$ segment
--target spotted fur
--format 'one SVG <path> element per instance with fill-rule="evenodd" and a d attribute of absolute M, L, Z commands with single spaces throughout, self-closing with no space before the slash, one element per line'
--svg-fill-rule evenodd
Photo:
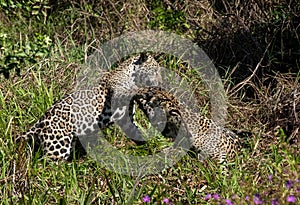
<path fill-rule="evenodd" d="M 153 85 L 161 79 L 160 73 L 158 68 L 151 65 L 158 65 L 152 57 L 148 57 L 142 54 L 140 57 L 134 57 L 126 61 L 113 71 L 105 73 L 97 86 L 88 90 L 80 90 L 65 96 L 60 100 L 54 103 L 32 127 L 18 139 L 33 140 L 35 145 L 41 147 L 45 154 L 50 158 L 54 160 L 59 159 L 68 159 L 72 151 L 72 144 L 76 138 L 89 135 L 112 124 L 114 120 L 119 118 L 112 119 L 112 115 L 116 116 L 118 111 L 118 106 L 113 112 L 111 109 L 112 101 L 122 100 L 119 96 L 129 93 L 133 90 L 137 89 L 143 80 L 148 82 L 154 82 Z"/>
<path fill-rule="evenodd" d="M 163 136 L 176 137 L 182 121 L 188 133 L 192 147 L 198 154 L 199 159 L 209 158 L 221 162 L 228 158 L 233 158 L 238 150 L 241 148 L 239 137 L 234 133 L 228 129 L 219 126 L 211 120 L 197 112 L 195 112 L 185 104 L 163 89 L 155 87 L 149 87 L 147 88 L 142 88 L 138 90 L 132 101 L 137 103 L 139 108 L 147 115 L 150 120 L 156 123 L 154 126 L 158 126 L 160 122 L 154 120 L 156 113 L 154 109 L 156 107 L 161 107 L 165 110 L 167 122 L 165 127 L 162 132 Z"/>

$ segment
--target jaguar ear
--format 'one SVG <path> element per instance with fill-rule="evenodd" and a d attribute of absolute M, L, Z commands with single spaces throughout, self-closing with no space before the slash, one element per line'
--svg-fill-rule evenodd
<path fill-rule="evenodd" d="M 139 59 L 140 63 L 142 63 L 146 62 L 148 58 L 147 54 L 143 52 L 143 53 L 140 54 L 140 58 Z"/>
<path fill-rule="evenodd" d="M 136 60 L 134 64 L 139 65 L 140 65 L 147 61 L 148 57 L 146 53 L 142 52 L 144 53 L 141 53 L 138 60 L 137 61 Z"/>

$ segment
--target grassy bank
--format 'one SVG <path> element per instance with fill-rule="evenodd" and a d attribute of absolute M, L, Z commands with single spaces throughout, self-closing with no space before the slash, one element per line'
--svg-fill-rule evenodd
<path fill-rule="evenodd" d="M 22 1 L 6 3 L 2 1 L 0 13 L 0 72 L 0 165 L 1 169 L 0 186 L 0 201 L 5 204 L 174 204 L 283 204 L 300 202 L 299 109 L 300 105 L 299 82 L 299 40 L 297 32 L 297 17 L 298 2 L 271 1 L 261 5 L 257 4 L 247 5 L 231 1 L 211 5 L 209 1 L 200 3 L 176 1 L 173 5 L 166 1 L 129 1 L 125 3 L 114 1 L 84 2 L 78 3 L 74 1 L 36 1 L 28 3 Z M 199 44 L 214 61 L 221 75 L 228 98 L 228 127 L 248 131 L 253 134 L 244 140 L 245 146 L 237 158 L 227 165 L 227 176 L 221 166 L 211 161 L 200 162 L 192 154 L 184 157 L 178 163 L 156 175 L 132 177 L 119 174 L 108 170 L 87 156 L 70 162 L 49 162 L 35 154 L 32 158 L 26 145 L 16 145 L 15 137 L 30 127 L 45 111 L 54 102 L 71 91 L 76 81 L 76 74 L 86 59 L 101 43 L 128 32 L 144 29 L 159 29 L 173 32 L 190 39 Z M 135 149 L 136 153 L 154 152 L 157 146 L 170 143 L 167 139 L 155 138 L 139 149 L 122 135 L 116 126 L 105 131 L 107 139 L 122 150 Z M 180 66 L 170 63 L 173 69 L 180 70 Z M 169 61 L 162 59 L 162 64 Z"/>

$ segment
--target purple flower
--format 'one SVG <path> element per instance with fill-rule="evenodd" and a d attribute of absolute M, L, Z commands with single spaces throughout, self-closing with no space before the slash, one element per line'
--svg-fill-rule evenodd
<path fill-rule="evenodd" d="M 220 199 L 220 198 L 219 194 L 215 193 L 214 195 L 213 193 L 213 198 L 216 200 Z"/>
<path fill-rule="evenodd" d="M 261 204 L 263 203 L 261 199 L 260 198 L 259 194 L 255 194 L 254 198 L 254 202 L 256 205 Z"/>
<path fill-rule="evenodd" d="M 272 181 L 273 177 L 273 175 L 271 173 L 268 177 L 268 180 L 271 181 Z"/>
<path fill-rule="evenodd" d="M 148 203 L 146 202 L 150 202 L 150 198 L 147 194 L 144 198 L 143 196 L 143 202 Z"/>
<path fill-rule="evenodd" d="M 292 195 L 291 195 L 287 197 L 287 202 L 294 203 L 296 201 L 296 197 Z"/>
<path fill-rule="evenodd" d="M 300 187 L 297 187 L 296 190 L 296 192 L 300 192 Z"/>
<path fill-rule="evenodd" d="M 205 199 L 206 201 L 212 198 L 212 195 L 211 194 L 207 194 L 205 197 Z"/>
<path fill-rule="evenodd" d="M 292 180 L 288 180 L 287 182 L 286 180 L 286 188 L 289 189 L 293 187 L 293 183 Z"/>
<path fill-rule="evenodd" d="M 271 205 L 279 205 L 280 204 L 278 198 L 276 198 L 271 201 Z"/>
<path fill-rule="evenodd" d="M 164 203 L 169 204 L 170 204 L 170 200 L 168 198 L 164 198 L 163 201 Z"/>
<path fill-rule="evenodd" d="M 248 194 L 245 198 L 246 201 L 249 201 L 249 197 Z"/>
<path fill-rule="evenodd" d="M 231 201 L 229 200 L 231 199 L 226 199 L 225 201 L 227 205 L 233 205 Z"/>

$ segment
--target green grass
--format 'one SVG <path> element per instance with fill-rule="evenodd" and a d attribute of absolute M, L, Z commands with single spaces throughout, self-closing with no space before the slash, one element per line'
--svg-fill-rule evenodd
<path fill-rule="evenodd" d="M 300 202 L 300 165 L 299 144 L 288 143 L 289 136 L 280 125 L 277 132 L 273 132 L 271 124 L 274 120 L 265 98 L 257 99 L 249 102 L 245 100 L 244 93 L 240 92 L 229 100 L 229 126 L 254 132 L 254 134 L 246 139 L 246 146 L 232 162 L 226 164 L 226 171 L 222 166 L 208 160 L 204 162 L 197 160 L 192 153 L 185 156 L 177 163 L 157 174 L 146 176 L 129 176 L 116 173 L 107 169 L 88 156 L 68 162 L 52 162 L 42 158 L 38 153 L 31 155 L 27 145 L 14 143 L 16 136 L 27 130 L 55 101 L 60 99 L 65 94 L 71 92 L 76 80 L 76 73 L 93 47 L 98 47 L 99 41 L 92 43 L 95 37 L 104 41 L 128 30 L 138 30 L 142 28 L 147 28 L 147 24 L 140 20 L 149 17 L 136 5 L 125 7 L 119 4 L 120 9 L 115 9 L 113 4 L 99 12 L 104 14 L 97 24 L 93 18 L 98 11 L 88 8 L 89 15 L 79 6 L 69 7 L 65 10 L 57 10 L 54 16 L 50 16 L 47 22 L 36 20 L 37 16 L 28 19 L 17 12 L 2 22 L 0 32 L 10 35 L 11 54 L 18 55 L 12 51 L 20 45 L 35 43 L 34 33 L 44 34 L 51 37 L 53 42 L 50 49 L 36 59 L 37 63 L 21 62 L 21 76 L 16 75 L 16 70 L 10 70 L 10 78 L 6 79 L 1 73 L 0 78 L 0 196 L 1 204 L 144 204 L 143 198 L 148 195 L 151 201 L 147 204 L 164 204 L 163 199 L 168 198 L 172 204 L 226 204 L 226 198 L 234 204 L 259 204 L 259 199 L 265 204 L 271 204 L 272 200 L 277 199 L 282 204 L 287 204 L 287 196 L 296 196 L 296 204 Z M 138 155 L 146 155 L 170 144 L 168 140 L 160 136 L 153 138 L 145 145 L 137 147 L 129 139 L 125 138 L 117 127 L 113 127 L 104 131 L 107 140 L 122 151 Z M 171 64 L 171 69 L 181 70 L 188 79 L 193 73 L 185 72 L 183 67 L 175 60 L 171 58 L 164 61 L 163 65 Z M 209 115 L 205 92 L 195 89 L 195 92 L 200 93 L 201 112 Z M 171 21 L 172 13 L 157 13 L 151 21 L 167 27 L 166 22 L 156 17 L 165 16 Z M 226 67 L 224 80 L 227 88 L 235 87 L 230 69 Z M 285 78 L 277 84 L 283 83 L 286 90 L 290 82 L 299 83 L 299 74 L 294 79 Z M 257 91 L 263 96 L 271 93 L 262 86 Z M 188 28 L 178 25 L 177 32 L 183 32 Z M 115 14 L 122 16 L 124 24 L 116 18 Z M 118 13 L 121 8 L 125 9 L 128 13 Z M 176 19 L 180 24 L 182 20 L 180 16 Z M 187 34 L 196 35 L 190 30 Z M 117 30 L 121 26 L 125 31 Z M 148 127 L 148 123 L 143 123 L 144 127 Z M 0 15 L 4 19 L 2 9 Z M 109 16 L 110 11 L 115 15 Z"/>
<path fill-rule="evenodd" d="M 118 174 L 106 169 L 89 157 L 68 162 L 50 162 L 37 156 L 30 158 L 24 149 L 19 149 L 14 142 L 14 137 L 24 131 L 41 116 L 47 108 L 69 90 L 68 85 L 63 81 L 68 79 L 71 70 L 62 75 L 63 79 L 56 76 L 60 70 L 61 62 L 50 59 L 46 59 L 32 67 L 27 67 L 25 78 L 16 80 L 1 78 L 1 93 L 0 97 L 1 117 L 0 126 L 1 136 L 0 151 L 1 176 L 0 180 L 1 186 L 0 193 L 2 204 L 22 203 L 29 204 L 103 204 L 107 203 L 124 204 L 142 204 L 145 196 L 150 196 L 151 200 L 150 204 L 162 204 L 165 197 L 175 204 L 219 204 L 229 198 L 234 204 L 253 204 L 253 196 L 258 193 L 265 203 L 269 203 L 275 198 L 284 203 L 289 195 L 295 195 L 299 203 L 299 192 L 300 182 L 295 180 L 300 178 L 298 171 L 300 162 L 300 157 L 296 154 L 297 148 L 292 146 L 279 139 L 268 147 L 263 147 L 264 139 L 260 136 L 252 136 L 248 141 L 249 148 L 244 149 L 234 161 L 226 166 L 227 170 L 226 175 L 221 166 L 210 161 L 200 162 L 195 157 L 188 155 L 181 159 L 178 163 L 156 175 L 133 177 Z M 130 141 L 122 136 L 117 128 L 111 128 L 106 131 L 107 137 L 112 144 L 116 144 L 122 150 L 131 149 L 131 153 L 142 154 L 145 150 L 154 152 L 157 147 L 170 143 L 164 138 L 154 138 L 146 145 L 135 148 Z M 220 199 L 214 199 L 204 200 L 210 194 L 218 194 Z M 293 183 L 293 188 L 286 188 L 286 183 L 290 179 Z M 272 180 L 267 179 L 272 174 Z M 249 195 L 249 201 L 244 200 Z"/>

